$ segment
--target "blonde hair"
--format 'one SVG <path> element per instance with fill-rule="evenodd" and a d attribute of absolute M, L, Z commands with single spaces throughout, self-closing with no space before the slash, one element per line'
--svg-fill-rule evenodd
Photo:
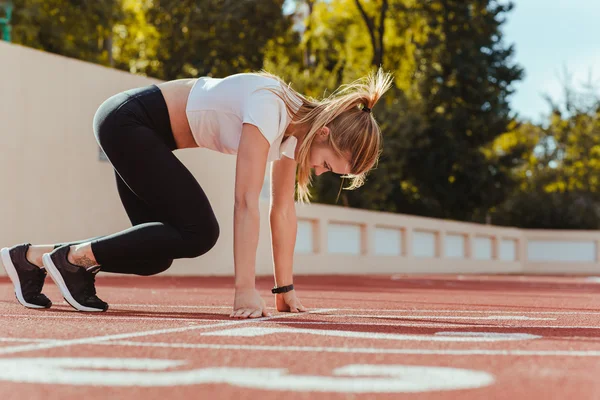
<path fill-rule="evenodd" d="M 366 175 L 376 164 L 381 153 L 382 137 L 379 126 L 371 112 L 363 109 L 371 109 L 391 86 L 394 77 L 381 69 L 365 77 L 340 87 L 328 97 L 320 101 L 303 96 L 294 90 L 280 78 L 265 71 L 257 73 L 278 80 L 283 90 L 267 89 L 278 95 L 285 102 L 288 113 L 292 118 L 291 124 L 309 127 L 298 149 L 297 191 L 300 202 L 309 202 L 310 196 L 309 187 L 312 181 L 309 158 L 311 146 L 318 132 L 325 126 L 330 128 L 329 143 L 336 154 L 342 157 L 350 156 L 350 173 L 342 177 L 351 179 L 350 185 L 345 189 L 352 190 L 362 186 Z"/>

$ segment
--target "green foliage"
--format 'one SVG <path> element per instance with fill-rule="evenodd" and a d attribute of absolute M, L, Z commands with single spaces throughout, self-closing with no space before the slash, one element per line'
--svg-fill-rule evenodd
<path fill-rule="evenodd" d="M 119 0 L 92 1 L 78 0 L 14 0 L 15 6 L 13 20 L 13 41 L 32 47 L 67 56 L 101 64 L 110 64 L 112 59 L 110 43 L 112 34 L 112 26 L 125 17 Z"/>
<path fill-rule="evenodd" d="M 206 75 L 221 76 L 264 68 L 293 83 L 294 89 L 317 99 L 381 66 L 395 75 L 394 87 L 373 110 L 384 134 L 384 148 L 378 165 L 368 176 L 365 187 L 355 191 L 339 191 L 343 183 L 337 175 L 325 174 L 314 180 L 313 201 L 442 218 L 535 228 L 599 228 L 600 220 L 598 215 L 600 159 L 600 99 L 594 94 L 566 90 L 565 104 L 553 104 L 553 112 L 543 126 L 515 120 L 508 104 L 513 85 L 524 73 L 512 60 L 513 48 L 503 42 L 501 28 L 513 5 L 497 0 L 293 0 L 298 10 L 290 16 L 282 13 L 283 0 L 15 0 L 13 40 L 27 46 L 162 79 L 173 79 Z M 297 19 L 304 10 L 304 20 Z"/>
<path fill-rule="evenodd" d="M 579 229 L 600 229 L 600 189 L 598 179 L 600 171 L 600 99 L 595 95 L 590 96 L 567 87 L 564 105 L 555 104 L 554 109 L 545 127 L 527 124 L 519 136 L 521 139 L 528 137 L 538 144 L 522 156 L 524 162 L 520 168 L 513 169 L 515 176 L 519 181 L 519 190 L 515 191 L 506 202 L 493 211 L 492 221 L 496 224 L 513 225 L 530 228 Z M 584 105 L 574 103 L 574 98 L 585 98 Z"/>
<path fill-rule="evenodd" d="M 114 24 L 112 29 L 113 35 L 113 49 L 114 67 L 134 73 L 157 76 L 156 71 L 160 68 L 160 64 L 157 59 L 157 55 L 160 43 L 160 32 L 148 20 L 148 12 L 152 5 L 152 0 L 122 0 L 122 4 L 124 16 L 120 21 Z"/>
<path fill-rule="evenodd" d="M 492 220 L 495 225 L 517 226 L 528 229 L 585 229 L 594 230 L 600 228 L 600 210 L 598 203 L 597 195 L 580 191 L 576 192 L 556 192 L 533 191 L 529 192 L 518 192 L 499 207 Z"/>
<path fill-rule="evenodd" d="M 464 1 L 445 0 L 424 3 L 420 6 L 430 31 L 427 42 L 417 50 L 418 66 L 414 76 L 419 84 L 419 93 L 427 126 L 425 130 L 415 137 L 412 148 L 406 155 L 404 178 L 419 194 L 417 203 L 408 196 L 398 198 L 398 209 L 406 212 L 444 218 L 474 221 L 481 221 L 488 209 L 502 202 L 510 191 L 512 183 L 499 159 L 487 157 L 482 149 L 508 130 L 511 121 L 507 99 L 512 92 L 510 84 L 521 77 L 522 71 L 510 63 L 513 48 L 502 45 L 500 32 L 501 18 L 512 7 L 488 0 Z"/>
<path fill-rule="evenodd" d="M 157 54 L 158 68 L 155 75 L 164 79 L 171 79 L 211 75 L 216 76 L 224 76 L 235 73 L 259 69 L 263 66 L 264 49 L 269 40 L 287 31 L 291 23 L 290 19 L 282 14 L 283 0 L 199 0 L 153 0 L 153 5 L 148 12 L 150 23 L 159 31 L 160 39 Z"/>

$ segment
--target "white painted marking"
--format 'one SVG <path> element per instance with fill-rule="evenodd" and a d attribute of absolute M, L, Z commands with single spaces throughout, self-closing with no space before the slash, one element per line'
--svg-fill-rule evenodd
<path fill-rule="evenodd" d="M 283 369 L 220 367 L 160 372 L 151 372 L 181 366 L 184 362 L 173 360 L 89 358 L 17 358 L 15 359 L 0 359 L 0 380 L 33 383 L 128 387 L 132 386 L 151 387 L 224 383 L 236 386 L 256 389 L 313 392 L 374 393 L 420 392 L 478 388 L 490 385 L 494 382 L 493 376 L 482 371 L 442 367 L 391 365 L 347 365 L 332 371 L 332 376 L 302 375 L 294 375 Z"/>
<path fill-rule="evenodd" d="M 146 342 L 132 341 L 110 341 L 96 343 L 105 346 L 119 346 L 150 347 L 180 349 L 195 349 L 249 351 L 268 351 L 284 353 L 289 352 L 341 353 L 355 354 L 382 354 L 389 355 L 393 354 L 408 355 L 435 355 L 458 356 L 539 356 L 564 357 L 600 357 L 600 351 L 596 350 L 568 351 L 558 350 L 497 350 L 475 349 L 410 349 L 388 348 L 332 347 L 308 346 L 286 346 L 252 345 L 214 344 L 198 343 L 200 344 L 185 343 Z"/>
<path fill-rule="evenodd" d="M 130 307 L 153 308 L 180 308 L 203 309 L 231 309 L 232 307 L 231 305 L 225 306 L 214 306 L 192 305 L 175 305 L 153 304 L 111 304 L 111 309 L 114 309 L 114 307 Z M 68 305 L 69 304 L 65 302 L 60 304 Z"/>
<path fill-rule="evenodd" d="M 419 315 L 388 315 L 366 314 L 347 314 L 343 317 L 369 318 L 394 319 L 449 319 L 472 320 L 520 320 L 543 321 L 555 320 L 558 318 L 550 318 L 540 317 L 542 318 L 523 316 L 500 315 L 484 316 L 443 316 L 431 315 L 427 316 Z"/>
<path fill-rule="evenodd" d="M 437 322 L 425 323 L 417 322 L 413 323 L 409 322 L 389 323 L 367 322 L 338 322 L 334 320 L 328 321 L 293 321 L 280 320 L 272 322 L 279 325 L 326 325 L 373 326 L 398 327 L 410 327 L 433 328 L 454 328 L 458 327 L 469 328 L 491 328 L 546 329 L 591 329 L 595 330 L 600 329 L 600 326 L 551 325 L 522 325 L 490 324 L 472 324 L 445 322 Z"/>
<path fill-rule="evenodd" d="M 483 313 L 498 314 L 538 314 L 561 315 L 600 315 L 600 312 L 570 311 L 531 311 L 489 310 L 467 310 L 463 309 L 451 310 L 423 309 L 376 309 L 354 308 L 332 308 L 328 311 L 339 313 L 337 315 L 344 316 L 338 312 L 342 311 L 363 312 L 396 312 L 401 313 L 405 312 L 416 313 L 472 313 L 479 314 Z M 123 307 L 160 308 L 166 308 L 215 309 L 230 309 L 232 306 L 212 306 L 190 305 L 173 305 L 151 304 L 111 304 L 111 308 L 116 306 Z M 69 305 L 64 302 L 59 304 Z"/>
<path fill-rule="evenodd" d="M 94 314 L 83 315 L 78 313 L 74 313 L 71 315 L 59 315 L 53 314 L 45 315 L 37 314 L 39 315 L 25 314 L 0 314 L 0 318 L 10 318 L 12 317 L 21 319 L 25 318 L 32 319 L 74 319 L 89 320 L 90 322 L 103 324 L 102 320 L 121 320 L 125 321 L 130 320 L 140 320 L 149 322 L 156 321 L 176 321 L 206 323 L 215 322 L 215 319 L 202 319 L 202 315 L 199 315 L 198 318 L 186 318 L 164 317 L 147 316 L 145 317 L 125 316 L 106 314 L 102 314 L 98 315 Z M 224 319 L 228 317 L 228 315 L 223 314 Z"/>
<path fill-rule="evenodd" d="M 109 340 L 115 340 L 149 336 L 172 333 L 177 333 L 203 329 L 225 327 L 240 325 L 261 321 L 265 321 L 280 318 L 288 317 L 288 314 L 280 314 L 269 317 L 265 317 L 253 319 L 239 320 L 229 321 L 215 324 L 205 325 L 197 325 L 175 328 L 169 328 L 147 331 L 108 335 L 84 338 L 46 343 L 31 344 L 19 346 L 0 348 L 0 354 L 11 354 L 29 351 L 34 351 L 52 348 L 70 346 L 75 345 L 96 343 Z M 299 315 L 308 315 L 310 312 L 298 314 Z"/>
<path fill-rule="evenodd" d="M 49 339 L 29 338 L 12 338 L 2 337 L 4 338 L 0 338 L 0 342 L 24 342 L 28 343 L 37 342 L 41 342 L 56 341 L 53 339 Z"/>
<path fill-rule="evenodd" d="M 419 335 L 397 334 L 368 332 L 346 331 L 332 330 L 281 328 L 277 327 L 244 327 L 242 328 L 228 329 L 203 333 L 204 336 L 250 337 L 255 337 L 276 334 L 306 334 L 322 336 L 365 339 L 393 340 L 400 341 L 433 341 L 456 342 L 490 342 L 503 341 L 528 340 L 542 338 L 540 336 L 522 333 L 500 333 L 478 332 L 467 332 L 460 336 L 455 334 L 445 337 L 442 332 L 431 335 Z"/>
<path fill-rule="evenodd" d="M 600 315 L 600 312 L 570 311 L 526 311 L 518 310 L 520 311 L 500 310 L 478 310 L 450 309 L 446 310 L 440 309 L 376 309 L 352 308 L 336 308 L 335 312 L 348 311 L 356 312 L 354 311 L 367 312 L 384 312 L 407 313 L 405 312 L 414 313 L 428 313 L 443 314 L 447 313 L 456 314 L 461 313 L 486 314 L 484 313 L 493 314 L 530 314 L 534 315 L 538 314 L 542 315 L 546 314 L 551 315 Z"/>

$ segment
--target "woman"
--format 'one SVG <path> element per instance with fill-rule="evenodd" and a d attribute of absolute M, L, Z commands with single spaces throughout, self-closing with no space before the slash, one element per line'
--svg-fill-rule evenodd
<path fill-rule="evenodd" d="M 174 259 L 199 257 L 215 245 L 219 235 L 219 226 L 209 202 L 199 183 L 172 152 L 178 149 L 202 147 L 229 154 L 237 154 L 235 184 L 234 229 L 235 295 L 231 318 L 254 318 L 268 315 L 265 303 L 255 288 L 255 262 L 259 233 L 259 197 L 267 164 L 273 162 L 270 218 L 274 261 L 276 307 L 278 311 L 300 312 L 305 310 L 293 289 L 292 265 L 296 235 L 295 196 L 296 178 L 298 195 L 301 201 L 307 201 L 312 169 L 318 175 L 329 171 L 352 178 L 351 189 L 361 186 L 365 175 L 377 162 L 381 145 L 381 132 L 370 110 L 391 85 L 391 76 L 380 71 L 364 79 L 345 86 L 326 99 L 318 101 L 300 95 L 276 76 L 265 73 L 238 74 L 221 79 L 208 78 L 176 80 L 120 93 L 103 102 L 94 118 L 94 133 L 99 144 L 115 169 L 118 192 L 133 226 L 115 234 L 63 244 L 34 246 L 27 243 L 3 249 L 0 254 L 4 266 L 15 287 L 15 293 L 20 303 L 29 308 L 48 308 L 52 302 L 41 293 L 47 270 L 67 301 L 79 311 L 107 311 L 108 305 L 96 296 L 95 275 L 98 271 L 152 276 L 168 269 Z"/>

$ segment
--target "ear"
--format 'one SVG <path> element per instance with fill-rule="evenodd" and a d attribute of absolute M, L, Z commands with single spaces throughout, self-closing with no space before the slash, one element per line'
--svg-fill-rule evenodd
<path fill-rule="evenodd" d="M 323 127 L 322 127 L 318 134 L 319 134 L 319 136 L 323 138 L 327 138 L 328 137 L 330 133 L 330 129 L 326 126 L 325 126 Z"/>
<path fill-rule="evenodd" d="M 316 143 L 323 144 L 327 142 L 329 138 L 330 130 L 329 128 L 325 126 L 318 130 L 315 134 L 314 139 Z"/>

